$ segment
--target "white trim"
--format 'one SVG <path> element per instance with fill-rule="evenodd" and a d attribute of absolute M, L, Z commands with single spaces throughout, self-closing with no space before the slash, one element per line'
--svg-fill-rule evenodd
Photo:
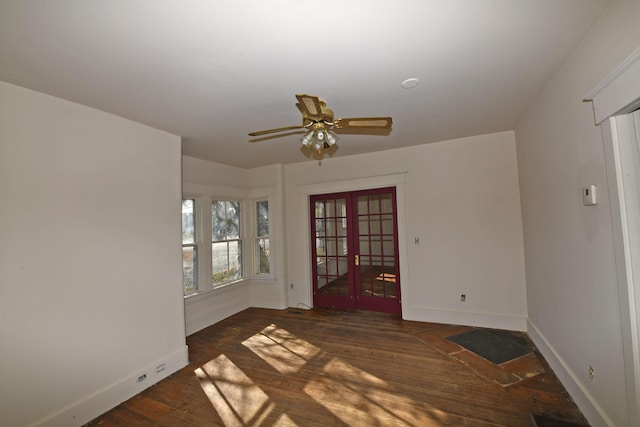
<path fill-rule="evenodd" d="M 527 320 L 527 332 L 532 341 L 563 385 L 572 398 L 588 420 L 592 426 L 613 426 L 615 425 L 602 408 L 597 403 L 597 399 L 590 395 L 587 388 L 582 385 L 578 379 L 578 376 L 570 369 L 568 365 L 544 337 L 536 326 L 529 320 Z"/>
<path fill-rule="evenodd" d="M 183 193 L 182 200 L 189 199 L 194 199 L 194 210 L 195 220 L 194 224 L 195 228 L 195 241 L 194 245 L 196 249 L 196 288 L 194 291 L 187 294 L 184 293 L 184 276 L 183 279 L 183 284 L 182 288 L 183 292 L 183 297 L 186 298 L 197 294 L 200 290 L 200 286 L 202 279 L 202 272 L 201 266 L 202 262 L 200 254 L 202 245 L 202 234 L 200 231 L 203 225 L 202 218 L 203 218 L 202 211 L 202 194 L 187 193 Z M 184 249 L 184 244 L 181 245 Z"/>
<path fill-rule="evenodd" d="M 188 365 L 188 346 L 182 346 L 151 363 L 141 367 L 120 380 L 99 390 L 94 393 L 79 400 L 46 417 L 35 422 L 30 426 L 51 427 L 58 427 L 81 426 L 95 418 L 97 414 L 102 414 Z M 138 382 L 138 377 L 143 374 L 147 374 L 144 381 Z M 156 372 L 157 368 L 164 363 L 164 370 Z"/>
<path fill-rule="evenodd" d="M 271 250 L 274 240 L 274 236 L 272 224 L 273 220 L 272 208 L 274 205 L 273 198 L 273 193 L 265 195 L 262 193 L 256 193 L 256 195 L 250 199 L 251 207 L 249 214 L 251 225 L 251 237 L 252 242 L 251 261 L 251 274 L 246 277 L 252 280 L 265 280 L 272 281 L 276 280 L 274 255 Z M 267 236 L 269 243 L 270 250 L 269 263 L 269 273 L 257 273 L 257 268 L 260 261 L 257 252 L 256 242 L 259 238 L 263 238 L 266 236 L 258 236 L 258 232 L 257 203 L 265 200 L 268 204 L 268 218 L 269 232 Z"/>
<path fill-rule="evenodd" d="M 316 184 L 311 184 L 301 185 L 296 188 L 298 194 L 303 195 L 307 195 L 328 193 L 349 191 L 353 191 L 394 186 L 401 184 L 405 184 L 407 171 L 402 173 L 359 178 L 343 181 L 333 181 Z"/>
<path fill-rule="evenodd" d="M 615 120 L 606 120 L 616 115 L 629 113 L 640 106 L 640 47 L 635 50 L 601 82 L 597 85 L 585 96 L 585 100 L 592 100 L 596 125 L 603 125 L 603 137 L 605 164 L 609 194 L 609 205 L 611 214 L 613 246 L 616 266 L 616 278 L 618 290 L 625 376 L 627 380 L 626 389 L 627 393 L 627 414 L 630 425 L 637 425 L 640 420 L 640 404 L 638 398 L 640 391 L 640 366 L 638 366 L 638 332 L 636 326 L 636 308 L 633 300 L 633 278 L 630 273 L 632 265 L 629 256 L 628 234 L 623 182 L 621 178 L 620 148 L 618 144 Z M 586 412 L 574 394 L 569 390 L 581 409 Z M 586 396 L 593 403 L 593 398 L 586 393 L 579 396 Z"/>
<path fill-rule="evenodd" d="M 600 124 L 608 118 L 614 115 L 629 112 L 640 106 L 640 101 L 638 97 L 640 93 L 640 48 L 639 47 L 597 85 L 584 97 L 584 101 L 593 101 L 593 105 L 596 124 Z"/>
<path fill-rule="evenodd" d="M 613 240 L 619 298 L 619 302 L 621 309 L 621 320 L 624 362 L 627 381 L 627 396 L 628 414 L 631 425 L 640 419 L 640 406 L 635 398 L 640 391 L 640 363 L 638 349 L 638 333 L 636 320 L 637 316 L 636 298 L 634 293 L 633 263 L 627 212 L 627 202 L 624 194 L 623 161 L 629 159 L 622 159 L 618 128 L 615 117 L 603 122 L 603 136 L 605 144 L 605 161 L 610 198 L 609 202 L 612 220 Z"/>

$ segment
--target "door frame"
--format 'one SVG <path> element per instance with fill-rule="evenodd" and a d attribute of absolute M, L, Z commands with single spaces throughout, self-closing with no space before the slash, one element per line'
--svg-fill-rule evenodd
<path fill-rule="evenodd" d="M 398 223 L 397 190 L 394 185 L 381 188 L 375 188 L 324 194 L 309 195 L 310 245 L 312 274 L 311 278 L 313 306 L 317 303 L 323 307 L 333 307 L 348 310 L 359 309 L 383 312 L 400 315 L 402 311 L 402 291 L 401 268 L 398 235 Z M 335 229 L 334 234 L 323 235 L 330 240 L 344 239 L 346 254 L 322 255 L 324 259 L 327 255 L 333 262 L 327 261 L 324 265 L 335 265 L 338 284 L 342 277 L 347 277 L 347 294 L 329 293 L 319 292 L 317 280 L 319 280 L 317 258 L 317 224 L 324 218 L 333 218 L 333 223 L 338 217 L 346 222 L 344 234 L 339 234 Z M 363 272 L 359 260 L 362 256 L 370 262 L 379 257 L 382 266 L 385 260 L 393 259 L 393 266 L 395 297 L 368 296 L 363 294 Z M 360 211 L 359 197 L 381 196 L 389 194 L 392 210 L 385 215 L 392 215 L 391 232 L 383 232 L 382 212 L 369 212 L 370 203 L 367 201 L 367 212 Z M 380 254 L 370 252 L 371 245 L 365 253 L 361 245 L 363 236 L 376 236 L 381 239 L 385 235 L 393 235 L 391 255 L 384 255 L 383 240 L 380 241 Z M 345 209 L 344 216 L 338 216 L 338 212 L 334 212 L 327 216 L 316 217 L 316 202 L 332 200 L 336 210 L 338 206 L 337 200 L 343 200 Z M 367 227 L 369 227 L 371 217 L 378 217 L 378 233 L 374 234 L 360 230 L 361 218 L 367 217 Z M 347 272 L 340 275 L 340 258 L 346 261 Z M 367 264 L 372 268 L 373 264 Z M 367 276 L 369 281 L 373 280 Z"/>
<path fill-rule="evenodd" d="M 584 97 L 584 101 L 592 101 L 595 126 L 601 126 L 604 149 L 605 165 L 611 217 L 619 299 L 625 374 L 627 378 L 633 378 L 627 384 L 627 404 L 629 425 L 637 425 L 640 420 L 640 362 L 637 351 L 640 346 L 640 326 L 637 321 L 638 317 L 638 301 L 634 291 L 633 279 L 629 274 L 632 263 L 627 242 L 629 238 L 625 215 L 625 202 L 620 180 L 620 170 L 619 148 L 615 126 L 615 116 L 630 113 L 640 106 L 640 48 L 636 48 L 631 54 L 588 93 Z"/>
<path fill-rule="evenodd" d="M 288 305 L 292 307 L 312 307 L 313 303 L 312 286 L 310 280 L 312 276 L 311 256 L 310 219 L 308 213 L 310 208 L 309 197 L 314 194 L 337 193 L 387 187 L 396 187 L 398 238 L 398 251 L 400 262 L 402 302 L 402 317 L 405 318 L 410 311 L 408 259 L 408 246 L 406 214 L 406 203 L 405 188 L 407 171 L 385 175 L 380 175 L 314 184 L 300 185 L 292 189 L 293 196 L 291 204 L 286 211 L 297 218 L 288 217 L 287 222 L 291 224 L 292 234 L 297 239 L 301 239 L 300 251 L 291 258 L 299 267 L 295 275 L 287 278 L 291 285 L 288 290 Z"/>

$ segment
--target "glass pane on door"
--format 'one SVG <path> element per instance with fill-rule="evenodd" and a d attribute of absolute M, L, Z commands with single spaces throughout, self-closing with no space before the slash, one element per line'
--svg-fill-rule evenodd
<path fill-rule="evenodd" d="M 321 294 L 329 294 L 345 296 L 349 294 L 348 267 L 348 243 L 347 239 L 346 202 L 344 198 L 320 200 L 315 201 L 315 264 L 317 292 Z"/>
<path fill-rule="evenodd" d="M 393 299 L 397 298 L 396 270 L 395 259 L 395 236 L 393 224 L 393 206 L 391 194 L 370 194 L 357 197 L 358 215 L 358 225 L 360 264 L 360 295 L 368 297 L 389 298 Z"/>

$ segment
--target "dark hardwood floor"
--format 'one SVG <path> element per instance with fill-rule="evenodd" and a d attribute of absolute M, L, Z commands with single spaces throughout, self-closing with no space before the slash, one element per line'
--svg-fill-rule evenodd
<path fill-rule="evenodd" d="M 393 315 L 363 311 L 347 312 L 332 310 L 282 310 L 248 309 L 188 337 L 190 365 L 92 421 L 89 426 L 427 426 L 535 426 L 532 413 L 579 424 L 586 424 L 582 415 L 540 355 L 534 352 L 532 370 L 523 366 L 530 362 L 519 362 L 518 372 L 526 372 L 514 381 L 501 384 L 482 372 L 487 361 L 466 363 L 470 357 L 455 357 L 457 352 L 439 345 L 452 326 L 404 321 Z"/>

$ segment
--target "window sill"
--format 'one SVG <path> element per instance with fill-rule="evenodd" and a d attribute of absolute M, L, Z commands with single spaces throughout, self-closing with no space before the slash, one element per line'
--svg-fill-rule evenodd
<path fill-rule="evenodd" d="M 207 298 L 216 294 L 224 292 L 224 291 L 234 287 L 240 286 L 247 283 L 249 279 L 244 278 L 239 280 L 223 284 L 216 287 L 203 290 L 184 296 L 184 300 L 185 304 L 193 303 Z"/>
<path fill-rule="evenodd" d="M 274 276 L 266 275 L 257 275 L 251 277 L 250 280 L 259 281 L 272 281 L 276 280 Z"/>

